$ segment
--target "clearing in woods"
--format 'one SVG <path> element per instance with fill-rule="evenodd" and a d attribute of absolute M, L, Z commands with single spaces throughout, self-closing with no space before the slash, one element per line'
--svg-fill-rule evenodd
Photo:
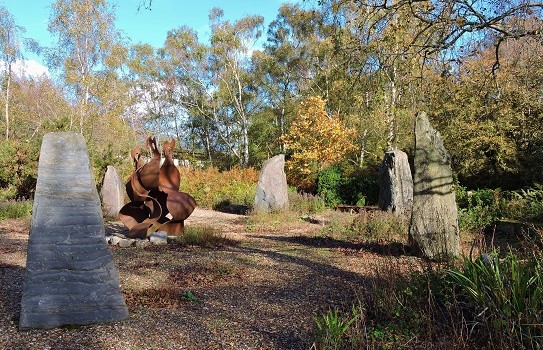
<path fill-rule="evenodd" d="M 326 231 L 332 229 L 325 214 L 320 220 L 294 220 L 289 223 L 271 220 L 264 223 L 254 223 L 246 216 L 197 209 L 186 222 L 187 227 L 211 228 L 225 237 L 224 244 L 210 248 L 177 245 L 121 248 L 110 247 L 119 272 L 120 282 L 130 313 L 129 319 L 116 323 L 21 332 L 17 330 L 28 237 L 29 220 L 7 220 L 0 223 L 0 322 L 3 330 L 0 336 L 0 348 L 5 349 L 272 349 L 307 349 L 312 345 L 315 316 L 335 306 L 347 309 L 358 300 L 361 290 L 370 283 L 379 269 L 392 263 L 407 267 L 416 264 L 416 258 L 403 255 L 401 247 L 394 244 L 367 244 L 336 240 L 327 236 Z M 106 232 L 123 231 L 123 225 L 117 222 L 106 223 Z M 357 214 L 328 213 L 347 222 Z"/>

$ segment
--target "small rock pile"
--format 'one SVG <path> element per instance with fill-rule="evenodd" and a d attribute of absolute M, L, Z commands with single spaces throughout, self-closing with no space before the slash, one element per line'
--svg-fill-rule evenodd
<path fill-rule="evenodd" d="M 122 235 L 118 235 L 114 234 L 112 235 L 106 236 L 106 241 L 109 245 L 118 246 L 122 248 L 133 247 L 144 248 L 151 245 L 166 245 L 168 242 L 168 236 L 166 232 L 162 231 L 158 231 L 151 234 L 148 239 L 140 239 L 128 238 Z"/>

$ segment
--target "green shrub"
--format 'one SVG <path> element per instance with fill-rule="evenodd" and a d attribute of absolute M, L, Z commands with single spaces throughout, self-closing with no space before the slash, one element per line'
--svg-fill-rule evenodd
<path fill-rule="evenodd" d="M 181 176 L 181 182 L 180 191 L 188 193 L 193 196 L 200 207 L 209 208 L 218 208 L 226 204 L 234 206 L 237 205 L 251 207 L 254 203 L 254 199 L 256 192 L 256 186 L 258 178 L 258 174 L 256 170 L 252 168 L 242 169 L 236 168 L 226 171 L 220 171 L 216 168 L 198 169 L 184 167 L 180 168 Z"/>
<path fill-rule="evenodd" d="M 457 304 L 466 310 L 465 315 L 469 315 L 470 321 L 475 325 L 481 325 L 483 333 L 496 342 L 502 343 L 496 347 L 527 348 L 538 348 L 542 346 L 541 339 L 543 332 L 540 325 L 543 324 L 543 290 L 542 259 L 536 256 L 523 260 L 511 251 L 505 258 L 500 259 L 496 251 L 488 255 L 484 254 L 476 259 L 464 258 L 463 270 L 447 270 L 448 275 L 460 290 L 462 302 Z"/>
<path fill-rule="evenodd" d="M 458 214 L 459 226 L 461 230 L 481 230 L 496 220 L 500 217 L 499 206 L 500 197 L 502 193 L 500 189 L 484 189 L 468 191 L 466 188 L 456 184 L 455 188 L 456 196 L 456 200 L 458 208 Z"/>
<path fill-rule="evenodd" d="M 37 175 L 39 147 L 35 144 L 26 142 L 11 140 L 0 141 L 0 200 L 15 199 L 27 199 L 32 198 L 35 190 Z"/>
<path fill-rule="evenodd" d="M 0 203 L 0 220 L 19 218 L 29 218 L 32 213 L 32 206 L 33 204 L 31 200 L 19 201 L 10 200 L 5 202 Z"/>
<path fill-rule="evenodd" d="M 337 307 L 330 310 L 326 313 L 315 317 L 316 337 L 315 345 L 318 349 L 329 350 L 352 348 L 356 339 L 349 337 L 349 332 L 356 321 L 363 317 L 363 309 L 360 307 L 353 306 L 350 313 L 342 314 L 341 315 Z"/>
<path fill-rule="evenodd" d="M 333 207 L 338 204 L 359 205 L 372 205 L 377 204 L 379 192 L 379 184 L 377 175 L 370 175 L 357 171 L 346 173 L 349 169 L 343 168 L 339 165 L 334 165 L 319 172 L 317 180 L 317 194 L 324 200 L 327 207 Z"/>
<path fill-rule="evenodd" d="M 501 199 L 499 203 L 499 208 L 501 216 L 505 218 L 522 221 L 539 222 L 543 222 L 543 185 L 535 183 L 532 187 L 515 191 L 506 192 L 504 198 Z"/>
<path fill-rule="evenodd" d="M 290 191 L 288 194 L 289 198 L 289 206 L 290 210 L 299 214 L 304 215 L 316 214 L 321 213 L 325 209 L 325 205 L 324 200 L 317 195 L 315 195 L 304 193 L 299 193 Z"/>
<path fill-rule="evenodd" d="M 323 199 L 326 206 L 329 207 L 333 207 L 338 204 L 342 203 L 342 199 L 340 196 L 340 192 L 342 181 L 343 174 L 338 166 L 333 166 L 325 169 L 319 172 L 317 179 L 317 194 Z"/>
<path fill-rule="evenodd" d="M 345 204 L 360 205 L 359 203 L 363 203 L 362 205 L 375 205 L 378 203 L 379 189 L 379 180 L 377 175 L 373 174 L 368 174 L 361 172 L 355 172 L 344 178 L 341 187 L 341 196 Z"/>
<path fill-rule="evenodd" d="M 493 222 L 499 219 L 503 219 L 516 220 L 526 222 L 543 222 L 543 185 L 535 183 L 532 187 L 515 191 L 501 191 L 501 189 L 484 189 L 468 191 L 462 186 L 456 186 L 456 198 L 459 209 L 459 224 L 461 229 L 469 230 L 482 229 Z"/>

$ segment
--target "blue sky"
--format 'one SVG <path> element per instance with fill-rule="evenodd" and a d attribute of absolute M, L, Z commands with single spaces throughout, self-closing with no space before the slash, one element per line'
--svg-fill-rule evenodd
<path fill-rule="evenodd" d="M 208 13 L 214 7 L 222 7 L 226 19 L 233 21 L 248 15 L 264 15 L 266 26 L 276 18 L 279 7 L 286 2 L 295 2 L 295 0 L 191 0 L 152 0 L 152 10 L 137 9 L 142 0 L 119 0 L 108 2 L 115 5 L 116 25 L 133 44 L 140 43 L 148 43 L 157 48 L 162 46 L 169 30 L 185 25 L 199 32 L 200 41 L 206 39 L 209 33 L 208 26 Z M 17 24 L 26 29 L 25 36 L 36 40 L 43 46 L 50 46 L 54 44 L 47 29 L 48 22 L 52 0 L 0 0 L 0 5 L 4 6 L 15 18 Z M 28 53 L 25 57 L 40 62 L 40 58 Z"/>

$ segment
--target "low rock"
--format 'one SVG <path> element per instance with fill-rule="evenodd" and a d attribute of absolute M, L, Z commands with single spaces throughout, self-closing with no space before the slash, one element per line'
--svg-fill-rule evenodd
<path fill-rule="evenodd" d="M 106 238 L 106 242 L 110 245 L 118 245 L 119 242 L 122 238 L 115 236 L 107 236 Z"/>
<path fill-rule="evenodd" d="M 134 239 L 120 239 L 119 243 L 118 241 L 118 246 L 122 248 L 126 248 L 128 247 L 135 246 L 136 242 L 136 240 Z"/>
<path fill-rule="evenodd" d="M 168 240 L 168 237 L 167 232 L 162 231 L 158 231 L 153 233 L 149 236 L 149 240 L 151 244 L 158 245 L 163 245 L 167 244 Z"/>
<path fill-rule="evenodd" d="M 151 245 L 150 241 L 146 239 L 142 240 L 136 240 L 135 245 L 138 248 L 144 248 L 150 245 Z"/>

